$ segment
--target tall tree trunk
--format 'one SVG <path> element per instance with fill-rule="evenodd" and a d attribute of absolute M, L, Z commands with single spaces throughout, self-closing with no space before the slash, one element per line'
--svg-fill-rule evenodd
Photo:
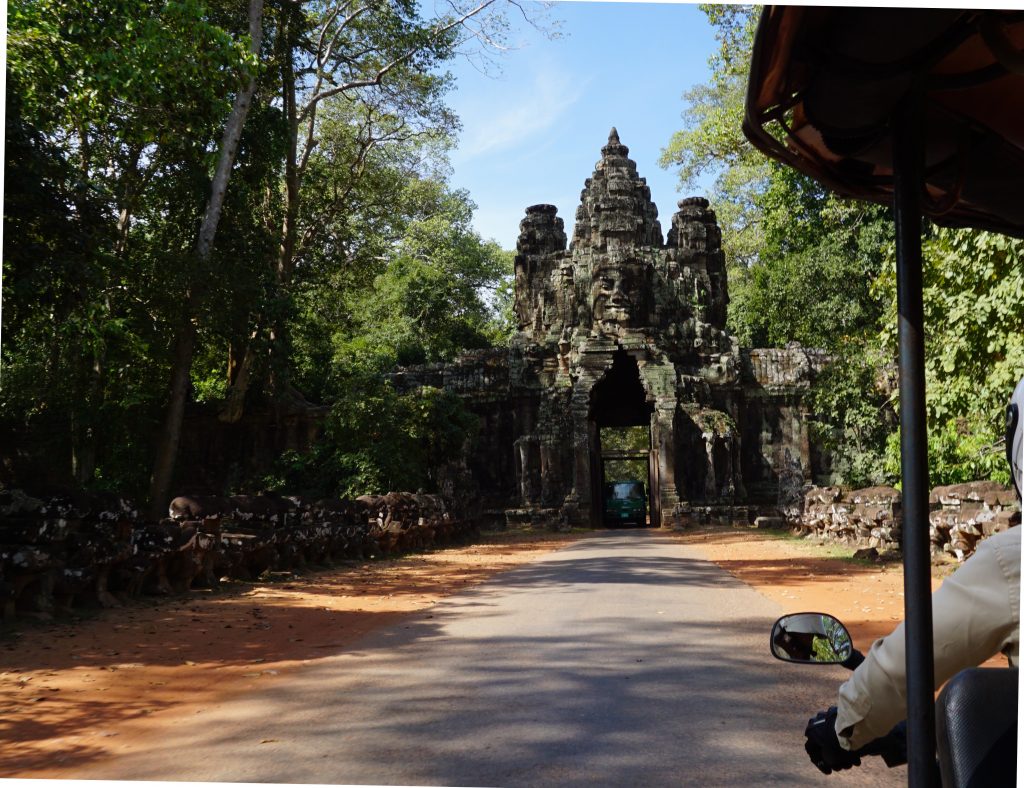
<path fill-rule="evenodd" d="M 295 246 L 301 172 L 298 159 L 298 128 L 299 124 L 296 91 L 296 78 L 291 57 L 283 57 L 281 61 L 282 95 L 288 131 L 287 149 L 285 164 L 285 177 L 284 212 L 280 244 L 275 267 L 276 281 L 279 288 L 286 286 L 290 277 L 290 272 Z"/>
<path fill-rule="evenodd" d="M 373 4 L 326 4 L 319 41 L 315 53 L 316 68 L 296 76 L 292 54 L 303 26 L 301 3 L 283 5 L 277 40 L 276 55 L 281 69 L 282 101 L 288 132 L 284 179 L 285 184 L 284 207 L 280 243 L 275 264 L 275 284 L 282 294 L 290 285 L 297 257 L 302 252 L 297 231 L 301 188 L 307 163 L 315 146 L 316 114 L 322 101 L 349 91 L 380 87 L 389 74 L 406 63 L 430 43 L 426 40 L 411 42 L 405 52 L 371 66 L 369 74 L 362 74 L 348 81 L 337 82 L 329 73 L 336 63 L 339 30 L 331 26 L 338 21 L 342 29 L 358 24 Z M 270 360 L 269 372 L 276 395 L 303 401 L 282 375 L 287 370 L 288 336 L 287 325 L 280 315 L 267 316 L 257 325 L 256 334 L 266 336 L 269 341 Z M 240 418 L 247 388 L 250 384 L 254 354 L 246 353 L 219 416 L 222 421 L 233 422 Z M 481 0 L 476 6 L 458 16 L 439 23 L 430 34 L 430 41 L 435 41 L 492 5 L 497 0 Z M 300 127 L 303 131 L 300 144 Z"/>
<path fill-rule="evenodd" d="M 199 235 L 196 250 L 197 257 L 204 263 L 208 260 L 212 248 L 240 138 L 256 87 L 256 75 L 252 73 L 243 89 L 236 95 L 231 114 L 225 126 L 217 168 L 211 188 L 211 196 Z M 262 22 L 263 0 L 250 0 L 249 11 L 249 31 L 251 39 L 250 53 L 257 58 L 262 40 Z"/>
<path fill-rule="evenodd" d="M 104 403 L 104 388 L 107 354 L 107 347 L 105 341 L 100 348 L 94 351 L 93 362 L 87 377 L 87 383 L 82 402 L 81 414 L 73 414 L 72 431 L 73 436 L 72 471 L 75 481 L 80 485 L 86 485 L 94 480 L 97 460 L 98 427 L 100 423 L 100 411 Z M 108 316 L 112 313 L 109 296 L 105 304 Z"/>
<path fill-rule="evenodd" d="M 189 386 L 191 366 L 196 336 L 196 328 L 192 318 L 187 316 L 176 337 L 172 363 L 169 404 L 158 446 L 151 480 L 149 518 L 154 521 L 165 515 L 168 502 L 168 494 L 179 447 L 184 408 Z M 193 297 L 188 299 L 190 307 L 197 299 Z"/>
<path fill-rule="evenodd" d="M 244 411 L 244 404 L 250 381 L 252 370 L 256 360 L 255 347 L 256 333 L 245 343 L 243 348 L 235 349 L 229 361 L 229 386 L 225 403 L 218 415 L 218 419 L 225 423 L 235 423 L 239 421 Z"/>
<path fill-rule="evenodd" d="M 176 339 L 172 365 L 169 402 L 163 430 L 158 445 L 150 487 L 149 513 L 150 519 L 158 519 L 165 510 L 178 449 L 182 422 L 196 338 L 196 327 L 192 319 L 198 314 L 202 300 L 198 282 L 190 291 L 185 321 Z M 252 73 L 236 97 L 224 130 L 216 172 L 211 187 L 211 194 L 200 230 L 195 250 L 200 281 L 208 264 L 241 134 L 256 86 L 256 74 Z M 258 58 L 262 37 L 263 0 L 250 0 L 248 21 L 251 41 L 250 52 Z"/>
<path fill-rule="evenodd" d="M 69 425 L 71 442 L 71 477 L 80 484 L 90 481 L 94 473 L 95 461 L 95 423 L 94 414 L 91 407 L 94 399 L 92 395 L 93 383 L 100 369 L 96 345 L 92 344 L 92 362 L 83 376 L 85 380 L 84 386 L 76 383 L 74 400 L 71 409 Z M 79 220 L 85 226 L 99 223 L 97 212 L 89 200 L 86 185 L 91 183 L 91 168 L 92 146 L 87 128 L 79 123 L 77 130 L 79 141 L 79 156 L 78 165 L 80 186 L 75 190 L 74 201 Z M 97 253 L 96 233 L 86 232 L 86 241 L 82 250 L 82 259 L 92 260 Z M 83 305 L 89 300 L 88 286 L 83 279 L 79 289 L 79 298 Z"/>
<path fill-rule="evenodd" d="M 282 88 L 281 97 L 288 132 L 284 179 L 285 187 L 283 213 L 278 251 L 274 262 L 274 285 L 280 293 L 287 287 L 296 243 L 300 180 L 301 176 L 298 164 L 298 114 L 295 76 L 292 50 L 296 43 L 292 38 L 298 27 L 292 15 L 298 7 L 292 7 L 292 14 L 286 9 L 282 16 L 281 25 L 276 42 L 276 54 L 279 63 Z M 261 335 L 269 338 L 271 361 L 269 375 L 274 376 L 273 363 L 280 340 L 281 328 L 279 319 L 257 314 L 255 321 L 256 325 L 243 352 L 235 355 L 239 365 L 231 372 L 225 403 L 218 414 L 218 419 L 225 423 L 236 423 L 243 417 L 247 393 L 253 379 L 252 373 L 257 359 L 256 347 Z"/>
<path fill-rule="evenodd" d="M 305 161 L 300 161 L 299 138 L 300 115 L 297 93 L 298 86 L 293 62 L 290 56 L 282 59 L 281 69 L 284 107 L 288 132 L 284 179 L 285 188 L 283 218 L 280 243 L 275 268 L 275 282 L 279 293 L 285 293 L 290 284 L 295 255 L 301 182 L 303 177 Z M 274 314 L 272 322 L 268 327 L 269 357 L 268 369 L 271 387 L 276 397 L 285 394 L 288 388 L 288 381 L 285 374 L 287 361 L 287 347 L 285 341 L 285 316 L 278 311 Z"/>

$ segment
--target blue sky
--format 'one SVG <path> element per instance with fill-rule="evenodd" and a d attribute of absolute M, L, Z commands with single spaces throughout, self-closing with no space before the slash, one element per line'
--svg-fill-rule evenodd
<path fill-rule="evenodd" d="M 458 147 L 452 154 L 452 186 L 467 189 L 477 206 L 474 227 L 486 238 L 494 238 L 505 248 L 514 249 L 519 223 L 528 204 L 555 203 L 570 235 L 583 182 L 591 173 L 613 125 L 651 188 L 664 232 L 679 198 L 675 171 L 661 169 L 655 162 L 674 131 L 681 127 L 682 93 L 693 84 L 708 80 L 707 58 L 716 47 L 712 28 L 696 5 L 668 3 L 557 2 L 548 14 L 561 22 L 561 38 L 551 41 L 523 24 L 512 34 L 518 48 L 498 56 L 501 74 L 486 76 L 461 59 L 451 69 L 458 82 L 448 101 L 463 121 Z"/>

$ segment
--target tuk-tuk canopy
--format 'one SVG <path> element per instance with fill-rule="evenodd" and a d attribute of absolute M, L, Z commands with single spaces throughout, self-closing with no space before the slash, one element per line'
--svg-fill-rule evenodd
<path fill-rule="evenodd" d="M 754 47 L 743 132 L 764 153 L 812 177 L 841 195 L 889 204 L 893 201 L 893 115 L 913 91 L 921 91 L 925 145 L 923 213 L 941 225 L 980 227 L 1024 238 L 1024 49 L 1024 11 L 773 6 L 765 9 Z"/>

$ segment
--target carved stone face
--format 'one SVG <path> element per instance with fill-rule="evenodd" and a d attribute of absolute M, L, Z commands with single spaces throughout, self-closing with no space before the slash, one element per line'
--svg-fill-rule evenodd
<path fill-rule="evenodd" d="M 592 318 L 595 324 L 615 324 L 625 327 L 643 326 L 647 317 L 644 305 L 647 301 L 645 268 L 643 264 L 633 261 L 617 263 L 603 263 L 595 269 L 592 282 L 591 295 Z"/>

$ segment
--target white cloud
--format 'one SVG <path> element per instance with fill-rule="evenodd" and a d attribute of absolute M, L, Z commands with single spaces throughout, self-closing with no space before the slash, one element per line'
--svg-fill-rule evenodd
<path fill-rule="evenodd" d="M 551 68 L 533 66 L 532 81 L 512 95 L 503 90 L 509 83 L 494 82 L 491 94 L 486 100 L 478 96 L 470 113 L 464 108 L 461 112 L 464 130 L 463 139 L 452 159 L 467 161 L 483 154 L 514 149 L 554 126 L 580 99 L 589 81 L 572 79 L 569 74 Z"/>

